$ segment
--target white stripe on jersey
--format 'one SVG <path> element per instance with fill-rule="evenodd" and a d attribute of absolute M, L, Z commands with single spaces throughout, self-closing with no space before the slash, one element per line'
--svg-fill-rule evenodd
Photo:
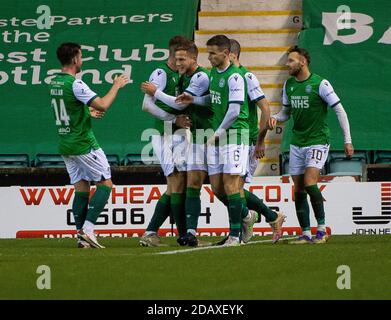
<path fill-rule="evenodd" d="M 73 93 L 77 100 L 81 101 L 82 103 L 86 104 L 94 97 L 98 95 L 90 89 L 87 84 L 85 84 L 82 80 L 78 79 L 77 79 L 73 82 L 72 87 Z"/>
<path fill-rule="evenodd" d="M 192 76 L 189 86 L 184 90 L 195 96 L 201 96 L 205 94 L 209 87 L 209 78 L 208 76 L 205 72 L 201 71 L 196 73 Z"/>
<path fill-rule="evenodd" d="M 265 95 L 260 86 L 259 82 L 257 78 L 253 73 L 249 72 L 248 71 L 245 75 L 245 79 L 247 84 L 248 94 L 249 99 L 252 101 L 257 101 L 261 99 L 259 98 L 265 97 Z"/>

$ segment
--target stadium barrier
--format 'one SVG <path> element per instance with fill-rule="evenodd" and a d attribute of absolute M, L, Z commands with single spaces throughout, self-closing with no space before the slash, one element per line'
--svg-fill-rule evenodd
<path fill-rule="evenodd" d="M 0 188 L 1 210 L 0 238 L 39 237 L 54 238 L 75 237 L 75 229 L 71 210 L 74 191 L 73 186 L 48 186 L 30 187 L 12 186 Z M 339 235 L 360 234 L 391 234 L 391 182 L 358 183 L 354 182 L 319 183 L 320 189 L 325 200 L 326 224 L 330 233 Z M 165 185 L 135 185 L 115 185 L 108 203 L 99 218 L 96 230 L 101 236 L 122 237 L 133 237 L 140 236 L 144 231 L 152 216 L 157 201 L 165 190 Z M 270 182 L 265 183 L 258 179 L 246 187 L 264 200 L 266 204 L 276 210 L 282 211 L 288 216 L 283 229 L 284 235 L 295 235 L 300 231 L 295 213 L 293 197 L 293 185 L 289 183 Z M 228 217 L 226 208 L 214 196 L 209 185 L 204 185 L 201 192 L 202 207 L 199 222 L 199 232 L 203 235 L 225 235 L 228 230 Z M 261 223 L 255 225 L 254 232 L 259 235 L 271 235 L 271 229 L 263 218 Z M 171 235 L 171 226 L 168 220 L 162 225 L 161 235 Z M 315 221 L 311 208 L 311 226 L 317 226 Z"/>

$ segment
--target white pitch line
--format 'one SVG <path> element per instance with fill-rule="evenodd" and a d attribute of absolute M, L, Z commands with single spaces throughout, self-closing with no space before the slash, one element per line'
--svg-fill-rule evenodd
<path fill-rule="evenodd" d="M 226 246 L 220 245 L 222 246 L 216 246 L 198 247 L 190 249 L 182 249 L 169 251 L 165 251 L 156 253 L 152 253 L 152 255 L 165 255 L 183 253 L 187 253 L 196 251 L 207 250 L 227 248 L 229 248 L 230 247 Z M 272 242 L 272 238 L 267 240 L 263 240 L 253 241 L 246 243 L 242 243 L 240 246 L 257 244 L 262 243 L 267 243 Z M 291 240 L 297 238 L 295 237 L 289 237 L 285 238 L 281 238 L 279 241 Z"/>

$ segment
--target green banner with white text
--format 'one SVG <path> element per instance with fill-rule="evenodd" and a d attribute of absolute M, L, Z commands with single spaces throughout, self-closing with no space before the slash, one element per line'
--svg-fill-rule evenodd
<path fill-rule="evenodd" d="M 82 44 L 83 62 L 81 77 L 99 96 L 103 96 L 111 88 L 113 74 L 124 73 L 130 78 L 130 83 L 120 91 L 116 100 L 103 119 L 93 121 L 93 129 L 99 143 L 107 154 L 117 154 L 121 157 L 128 153 L 140 153 L 145 142 L 141 142 L 141 135 L 144 129 L 152 127 L 153 121 L 152 117 L 141 111 L 143 95 L 140 90 L 140 83 L 148 79 L 151 72 L 168 57 L 168 41 L 172 36 L 181 35 L 192 38 L 197 16 L 198 0 L 151 0 L 145 1 L 123 0 L 108 1 L 64 0 L 47 1 L 27 0 L 1 1 L 0 8 L 0 154 L 11 153 L 28 153 L 32 159 L 36 153 L 57 153 L 57 137 L 53 112 L 50 106 L 48 84 L 61 67 L 56 57 L 56 49 L 63 42 L 76 42 Z"/>
<path fill-rule="evenodd" d="M 329 80 L 332 85 L 348 115 L 353 143 L 356 150 L 391 150 L 391 96 L 390 92 L 391 74 L 391 0 L 303 0 L 303 16 L 304 30 L 300 33 L 299 46 L 307 49 L 311 56 L 310 70 Z M 336 150 L 343 149 L 343 137 L 338 121 L 334 112 L 330 110 L 328 115 L 331 134 L 331 149 Z M 291 123 L 286 128 L 283 143 L 283 150 L 289 150 L 290 133 Z"/>

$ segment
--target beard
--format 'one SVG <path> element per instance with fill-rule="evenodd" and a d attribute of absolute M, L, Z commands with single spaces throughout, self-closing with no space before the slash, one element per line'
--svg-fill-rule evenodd
<path fill-rule="evenodd" d="M 289 74 L 292 76 L 296 76 L 301 72 L 302 68 L 301 66 L 297 66 L 297 67 L 289 69 Z"/>

